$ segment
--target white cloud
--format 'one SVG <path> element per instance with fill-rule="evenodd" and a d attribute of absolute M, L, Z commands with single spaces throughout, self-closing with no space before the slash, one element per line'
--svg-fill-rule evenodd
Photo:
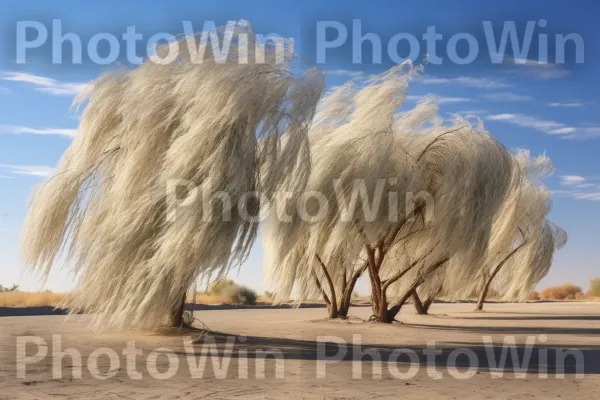
<path fill-rule="evenodd" d="M 573 196 L 575 199 L 586 200 L 600 201 L 600 192 L 591 192 L 589 193 L 574 193 Z"/>
<path fill-rule="evenodd" d="M 4 125 L 0 125 L 0 133 L 11 134 L 23 134 L 46 135 L 57 135 L 71 137 L 75 137 L 77 133 L 76 129 L 49 128 L 33 128 L 21 126 Z"/>
<path fill-rule="evenodd" d="M 20 165 L 16 165 L 0 164 L 0 168 L 8 169 L 11 173 L 15 174 L 24 175 L 44 177 L 48 177 L 51 176 L 55 169 L 51 167 L 45 166 L 36 166 Z"/>
<path fill-rule="evenodd" d="M 0 95 L 5 94 L 7 94 L 11 93 L 11 90 L 7 88 L 3 87 L 0 87 Z"/>
<path fill-rule="evenodd" d="M 556 102 L 552 103 L 548 103 L 548 106 L 551 107 L 558 107 L 569 108 L 584 107 L 584 105 L 585 104 L 576 102 L 570 103 L 565 103 Z"/>
<path fill-rule="evenodd" d="M 484 115 L 489 114 L 489 112 L 485 110 L 477 109 L 473 109 L 475 110 L 467 110 L 459 111 L 458 114 L 465 115 Z"/>
<path fill-rule="evenodd" d="M 552 190 L 552 194 L 564 196 L 579 200 L 589 200 L 600 201 L 600 186 L 596 183 L 589 183 L 590 180 L 597 180 L 597 177 L 586 177 L 575 175 L 562 175 L 560 178 L 560 184 L 565 187 L 565 189 L 557 190 Z"/>
<path fill-rule="evenodd" d="M 334 70 L 329 70 L 327 71 L 327 75 L 345 76 L 346 77 L 355 78 L 363 76 L 363 72 L 359 71 L 354 71 L 341 69 L 338 69 Z"/>
<path fill-rule="evenodd" d="M 13 179 L 13 177 L 4 175 L 0 175 L 0 179 Z"/>
<path fill-rule="evenodd" d="M 524 95 L 508 92 L 501 92 L 499 93 L 492 93 L 483 95 L 482 97 L 489 100 L 496 101 L 518 102 L 525 101 L 530 101 L 534 99 L 530 96 Z"/>
<path fill-rule="evenodd" d="M 54 95 L 78 95 L 86 86 L 86 84 L 82 83 L 61 82 L 51 78 L 31 74 L 16 72 L 5 72 L 3 79 L 7 81 L 20 82 L 27 83 L 35 86 L 35 90 Z"/>
<path fill-rule="evenodd" d="M 472 101 L 468 98 L 458 97 L 448 97 L 438 96 L 438 100 L 440 104 L 451 103 L 462 103 Z"/>
<path fill-rule="evenodd" d="M 575 175 L 564 175 L 560 177 L 561 179 L 561 184 L 567 186 L 581 184 L 587 180 L 583 177 Z"/>
<path fill-rule="evenodd" d="M 440 105 L 441 104 L 448 104 L 463 103 L 471 101 L 469 98 L 459 97 L 452 97 L 434 96 L 434 97 Z M 409 101 L 416 101 L 414 102 L 420 101 L 426 98 L 431 95 L 410 95 L 405 98 Z"/>
<path fill-rule="evenodd" d="M 488 120 L 495 121 L 500 121 L 510 123 L 516 125 L 536 129 L 548 133 L 551 131 L 563 128 L 565 125 L 557 122 L 548 120 L 544 120 L 529 116 L 521 114 L 503 113 L 505 114 L 494 114 L 487 117 Z"/>
<path fill-rule="evenodd" d="M 506 114 L 495 114 L 487 116 L 486 119 L 492 121 L 498 121 L 507 123 L 522 127 L 535 129 L 544 133 L 554 135 L 568 135 L 575 132 L 577 130 L 562 123 L 549 120 L 545 120 L 521 114 L 504 113 Z"/>
<path fill-rule="evenodd" d="M 504 60 L 506 64 L 514 65 L 517 68 L 513 71 L 540 79 L 548 80 L 549 79 L 558 79 L 566 76 L 570 73 L 563 66 L 546 62 L 541 62 L 536 60 L 517 58 L 511 58 L 509 57 Z"/>
<path fill-rule="evenodd" d="M 462 76 L 454 78 L 446 78 L 425 76 L 417 81 L 426 84 L 453 84 L 466 86 L 471 87 L 489 89 L 499 88 L 511 86 L 511 85 L 501 81 L 493 79 Z"/>
<path fill-rule="evenodd" d="M 571 134 L 576 132 L 576 129 L 572 127 L 566 127 L 562 128 L 556 129 L 550 131 L 549 133 L 552 134 L 556 134 L 560 135 L 565 134 Z"/>

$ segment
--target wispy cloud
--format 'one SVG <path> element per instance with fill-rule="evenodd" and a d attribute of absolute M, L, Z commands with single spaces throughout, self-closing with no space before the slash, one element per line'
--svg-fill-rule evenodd
<path fill-rule="evenodd" d="M 16 72 L 5 72 L 3 78 L 5 81 L 9 81 L 26 83 L 34 86 L 35 90 L 53 95 L 76 95 L 82 91 L 86 87 L 86 83 L 61 82 L 55 79 L 26 73 Z"/>
<path fill-rule="evenodd" d="M 572 196 L 576 199 L 583 200 L 587 200 L 600 201 L 600 192 L 590 192 L 586 193 L 573 193 Z"/>
<path fill-rule="evenodd" d="M 51 176 L 55 169 L 55 168 L 44 166 L 17 165 L 16 165 L 0 164 L 0 168 L 6 169 L 11 173 L 21 175 L 35 176 L 42 177 L 47 177 Z"/>
<path fill-rule="evenodd" d="M 535 129 L 544 133 L 554 135 L 567 135 L 575 132 L 575 128 L 566 125 L 555 121 L 540 119 L 526 115 L 520 114 L 504 113 L 506 114 L 493 114 L 486 117 L 487 120 L 507 123 L 522 127 Z"/>
<path fill-rule="evenodd" d="M 474 109 L 472 110 L 467 110 L 459 111 L 458 114 L 465 115 L 473 115 L 477 116 L 489 114 L 489 112 L 485 110 L 479 109 Z"/>
<path fill-rule="evenodd" d="M 0 88 L 0 95 L 7 94 L 11 93 L 11 90 L 9 88 L 1 87 Z"/>
<path fill-rule="evenodd" d="M 433 96 L 439 104 L 452 104 L 470 102 L 472 99 L 461 97 L 451 97 L 437 96 Z M 416 101 L 414 102 L 420 101 L 430 96 L 431 95 L 410 95 L 405 98 L 409 101 Z"/>
<path fill-rule="evenodd" d="M 546 62 L 541 62 L 537 60 L 518 58 L 511 58 L 509 57 L 504 60 L 505 63 L 516 67 L 512 72 L 524 74 L 539 79 L 547 80 L 550 79 L 557 79 L 562 78 L 568 75 L 569 71 L 565 69 L 562 65 L 554 64 Z"/>
<path fill-rule="evenodd" d="M 586 180 L 584 177 L 576 175 L 563 175 L 559 178 L 561 179 L 561 184 L 565 186 L 569 186 L 581 184 Z"/>
<path fill-rule="evenodd" d="M 596 183 L 590 183 L 589 180 L 593 181 L 598 178 L 585 177 L 577 175 L 562 175 L 560 178 L 560 183 L 565 189 L 551 191 L 556 195 L 570 197 L 579 200 L 587 200 L 600 201 L 600 186 Z"/>
<path fill-rule="evenodd" d="M 459 85 L 478 88 L 489 89 L 501 88 L 510 86 L 512 85 L 496 79 L 472 77 L 466 76 L 462 76 L 451 78 L 424 76 L 417 81 L 426 84 Z"/>
<path fill-rule="evenodd" d="M 518 102 L 529 101 L 533 100 L 532 96 L 522 95 L 510 92 L 500 92 L 498 93 L 491 93 L 482 95 L 482 97 L 488 100 L 495 101 Z"/>
<path fill-rule="evenodd" d="M 365 74 L 361 71 L 354 71 L 342 69 L 337 69 L 333 70 L 328 70 L 326 75 L 345 76 L 343 77 L 357 78 L 362 76 Z"/>
<path fill-rule="evenodd" d="M 5 125 L 0 125 L 0 133 L 9 134 L 23 134 L 46 135 L 57 135 L 69 137 L 75 137 L 77 133 L 76 129 L 50 128 L 33 128 L 21 126 Z"/>
<path fill-rule="evenodd" d="M 552 120 L 542 119 L 518 113 L 505 113 L 501 114 L 491 114 L 486 117 L 486 120 L 506 123 L 526 128 L 530 128 L 551 135 L 556 135 L 563 139 L 582 140 L 600 137 L 600 126 L 584 126 L 576 127 Z"/>
<path fill-rule="evenodd" d="M 13 179 L 13 177 L 5 175 L 0 175 L 0 179 Z"/>
<path fill-rule="evenodd" d="M 584 104 L 579 102 L 567 103 L 554 102 L 552 103 L 548 103 L 549 108 L 550 107 L 554 107 L 571 108 L 584 107 Z"/>
<path fill-rule="evenodd" d="M 577 130 L 575 128 L 571 127 L 565 127 L 561 128 L 555 129 L 549 132 L 550 134 L 563 135 L 569 135 L 575 133 Z"/>

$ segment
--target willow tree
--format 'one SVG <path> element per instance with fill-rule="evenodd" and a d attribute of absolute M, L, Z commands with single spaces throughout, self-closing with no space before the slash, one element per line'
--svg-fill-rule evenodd
<path fill-rule="evenodd" d="M 500 273 L 506 269 L 502 279 L 498 279 L 496 286 L 498 292 L 507 294 L 512 299 L 526 297 L 529 292 L 545 275 L 549 269 L 554 251 L 563 245 L 562 230 L 547 227 L 553 226 L 546 218 L 551 208 L 550 192 L 543 183 L 543 179 L 554 171 L 553 163 L 544 155 L 532 158 L 528 151 L 520 150 L 515 155 L 515 164 L 512 188 L 503 205 L 494 219 L 493 231 L 481 276 L 481 285 L 478 289 L 478 299 L 476 311 L 481 311 L 488 293 Z M 521 289 L 509 294 L 513 282 L 518 284 Z M 539 251 L 547 254 L 537 258 L 532 255 Z M 548 230 L 553 232 L 549 237 L 554 239 L 548 239 Z"/>
<path fill-rule="evenodd" d="M 269 282 L 277 287 L 278 301 L 287 300 L 295 286 L 298 292 L 298 300 L 322 295 L 329 308 L 329 317 L 346 317 L 354 284 L 369 265 L 365 249 L 366 243 L 391 232 L 393 225 L 387 213 L 389 208 L 383 204 L 387 199 L 387 193 L 401 186 L 407 189 L 414 180 L 408 154 L 397 152 L 401 147 L 400 138 L 391 131 L 390 121 L 404 100 L 410 78 L 416 72 L 410 64 L 395 67 L 385 73 L 372 78 L 359 87 L 350 83 L 334 90 L 320 102 L 309 136 L 312 152 L 312 167 L 305 193 L 288 201 L 289 218 L 282 218 L 280 212 L 271 213 L 264 230 L 266 276 Z M 394 206 L 397 215 L 404 204 L 403 199 Z M 364 204 L 373 193 L 378 193 L 372 204 Z M 279 203 L 275 209 L 286 209 L 285 204 Z"/>
<path fill-rule="evenodd" d="M 393 243 L 388 251 L 390 256 L 383 260 L 377 256 L 371 278 L 378 301 L 374 303 L 374 319 L 384 322 L 393 321 L 401 308 L 417 289 L 433 275 L 442 269 L 448 272 L 449 286 L 458 285 L 472 279 L 478 272 L 478 261 L 484 256 L 491 230 L 491 223 L 508 190 L 512 168 L 510 153 L 486 131 L 481 124 L 473 125 L 460 117 L 445 124 L 409 134 L 415 159 L 420 172 L 421 192 L 429 196 L 432 210 L 423 209 L 425 215 L 413 216 L 413 222 L 400 227 L 399 240 Z"/>
<path fill-rule="evenodd" d="M 510 175 L 510 157 L 504 148 L 480 127 L 458 118 L 443 124 L 438 115 L 434 99 L 428 99 L 410 110 L 398 111 L 406 96 L 410 79 L 418 72 L 408 63 L 367 80 L 360 88 L 350 84 L 336 90 L 321 103 L 310 134 L 313 164 L 307 188 L 310 193 L 318 193 L 327 207 L 317 220 L 308 221 L 296 212 L 288 222 L 272 216 L 265 230 L 265 246 L 268 278 L 278 286 L 278 293 L 284 300 L 297 286 L 300 300 L 323 291 L 322 281 L 327 281 L 331 293 L 347 281 L 346 265 L 351 265 L 359 272 L 366 269 L 371 283 L 373 319 L 383 322 L 391 322 L 404 302 L 388 302 L 387 290 L 413 268 L 423 277 L 447 263 L 451 255 L 461 261 L 481 256 L 485 248 L 493 215 L 504 197 Z M 472 271 L 465 269 L 456 274 L 463 278 L 471 278 Z M 433 224 L 426 217 L 429 211 L 434 212 Z M 428 210 L 429 199 L 435 206 L 435 210 Z M 319 215 L 318 209 L 308 215 Z"/>
<path fill-rule="evenodd" d="M 546 276 L 550 269 L 554 253 L 561 248 L 566 245 L 568 239 L 566 231 L 545 218 L 536 235 L 532 236 L 524 250 L 509 259 L 494 281 L 495 287 L 499 292 L 504 293 L 502 300 L 507 301 L 526 301 L 529 295 L 540 281 Z"/>
<path fill-rule="evenodd" d="M 258 220 L 254 218 L 262 204 L 247 197 L 248 193 L 260 192 L 267 198 L 277 190 L 301 191 L 304 186 L 310 169 L 307 132 L 324 85 L 323 75 L 311 67 L 298 76 L 292 40 L 275 45 L 261 43 L 248 26 L 240 24 L 232 30 L 220 28 L 217 33 L 220 43 L 229 40 L 231 45 L 225 59 L 213 53 L 206 36 L 191 36 L 157 49 L 157 55 L 165 56 L 175 49 L 179 55 L 167 64 L 148 61 L 137 68 L 108 73 L 91 83 L 77 101 L 86 103 L 77 136 L 61 159 L 54 175 L 36 190 L 23 229 L 22 243 L 24 263 L 30 268 L 47 275 L 62 251 L 78 281 L 69 305 L 73 312 L 84 310 L 93 313 L 95 327 L 134 328 L 153 328 L 165 323 L 180 325 L 186 292 L 199 277 L 219 276 L 246 258 L 256 236 Z"/>

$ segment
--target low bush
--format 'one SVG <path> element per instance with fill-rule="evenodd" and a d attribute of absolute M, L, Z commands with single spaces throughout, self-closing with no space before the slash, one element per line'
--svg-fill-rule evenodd
<path fill-rule="evenodd" d="M 600 297 L 600 278 L 591 278 L 590 280 L 589 295 L 595 297 Z"/>
<path fill-rule="evenodd" d="M 256 305 L 258 295 L 252 289 L 236 284 L 233 280 L 223 279 L 214 283 L 206 293 L 211 296 L 226 297 L 233 299 L 235 303 L 251 305 Z"/>
<path fill-rule="evenodd" d="M 536 291 L 533 291 L 529 294 L 528 299 L 529 300 L 534 300 L 532 301 L 539 300 L 540 300 L 540 293 Z"/>
<path fill-rule="evenodd" d="M 547 300 L 578 300 L 583 298 L 583 292 L 581 287 L 569 283 L 561 285 L 550 287 L 545 289 L 540 292 L 540 299 Z"/>

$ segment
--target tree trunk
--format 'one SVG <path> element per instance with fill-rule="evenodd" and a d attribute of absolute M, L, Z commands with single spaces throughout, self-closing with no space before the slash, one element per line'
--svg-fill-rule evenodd
<path fill-rule="evenodd" d="M 332 319 L 339 318 L 347 318 L 351 302 L 352 295 L 357 281 L 367 268 L 367 262 L 360 269 L 356 271 L 348 278 L 344 271 L 344 278 L 342 283 L 341 294 L 338 296 L 335 289 L 335 286 L 326 266 L 318 255 L 315 256 L 322 269 L 329 288 L 329 296 L 323 287 L 316 274 L 313 269 L 313 275 L 316 285 L 321 293 L 328 309 L 328 317 Z"/>
<path fill-rule="evenodd" d="M 372 302 L 373 314 L 370 320 L 374 320 L 385 323 L 390 323 L 394 321 L 399 309 L 393 307 L 388 309 L 389 305 L 387 298 L 387 290 L 389 286 L 400 279 L 420 262 L 421 260 L 414 261 L 413 263 L 403 270 L 386 280 L 382 281 L 379 275 L 379 270 L 384 257 L 380 256 L 377 260 L 374 256 L 374 252 L 368 248 L 367 254 L 369 255 L 369 275 L 371 280 L 372 296 Z M 404 301 L 405 302 L 412 293 L 412 288 L 408 293 L 408 295 Z"/>
<path fill-rule="evenodd" d="M 449 257 L 444 259 L 429 267 L 429 269 L 417 279 L 405 293 L 402 297 L 400 297 L 388 311 L 387 319 L 390 319 L 390 322 L 394 320 L 399 312 L 400 312 L 401 308 L 412 295 L 412 292 L 416 290 L 425 280 L 429 275 L 444 265 L 449 259 Z"/>
<path fill-rule="evenodd" d="M 183 326 L 184 322 L 184 308 L 187 297 L 187 293 L 184 293 L 183 297 L 180 303 L 177 308 L 173 311 L 171 318 L 172 322 L 172 327 L 176 327 L 179 328 Z"/>
<path fill-rule="evenodd" d="M 436 296 L 434 295 L 430 295 L 423 303 L 423 308 L 425 312 L 425 314 L 428 314 L 428 310 L 429 310 L 434 301 Z"/>
<path fill-rule="evenodd" d="M 352 295 L 357 282 L 360 277 L 364 272 L 368 266 L 366 262 L 361 268 L 354 272 L 354 273 L 346 283 L 345 283 L 342 294 L 338 308 L 338 314 L 340 318 L 347 318 L 350 306 L 351 306 Z"/>
<path fill-rule="evenodd" d="M 427 314 L 427 310 L 424 305 L 421 301 L 416 290 L 414 290 L 411 295 L 413 303 L 418 314 L 421 315 L 425 315 Z"/>
<path fill-rule="evenodd" d="M 482 311 L 485 300 L 487 296 L 493 280 L 498 273 L 505 264 L 518 250 L 524 246 L 525 242 L 523 242 L 504 258 L 494 269 L 492 273 L 489 277 L 485 283 L 483 287 L 476 306 L 475 311 Z"/>

